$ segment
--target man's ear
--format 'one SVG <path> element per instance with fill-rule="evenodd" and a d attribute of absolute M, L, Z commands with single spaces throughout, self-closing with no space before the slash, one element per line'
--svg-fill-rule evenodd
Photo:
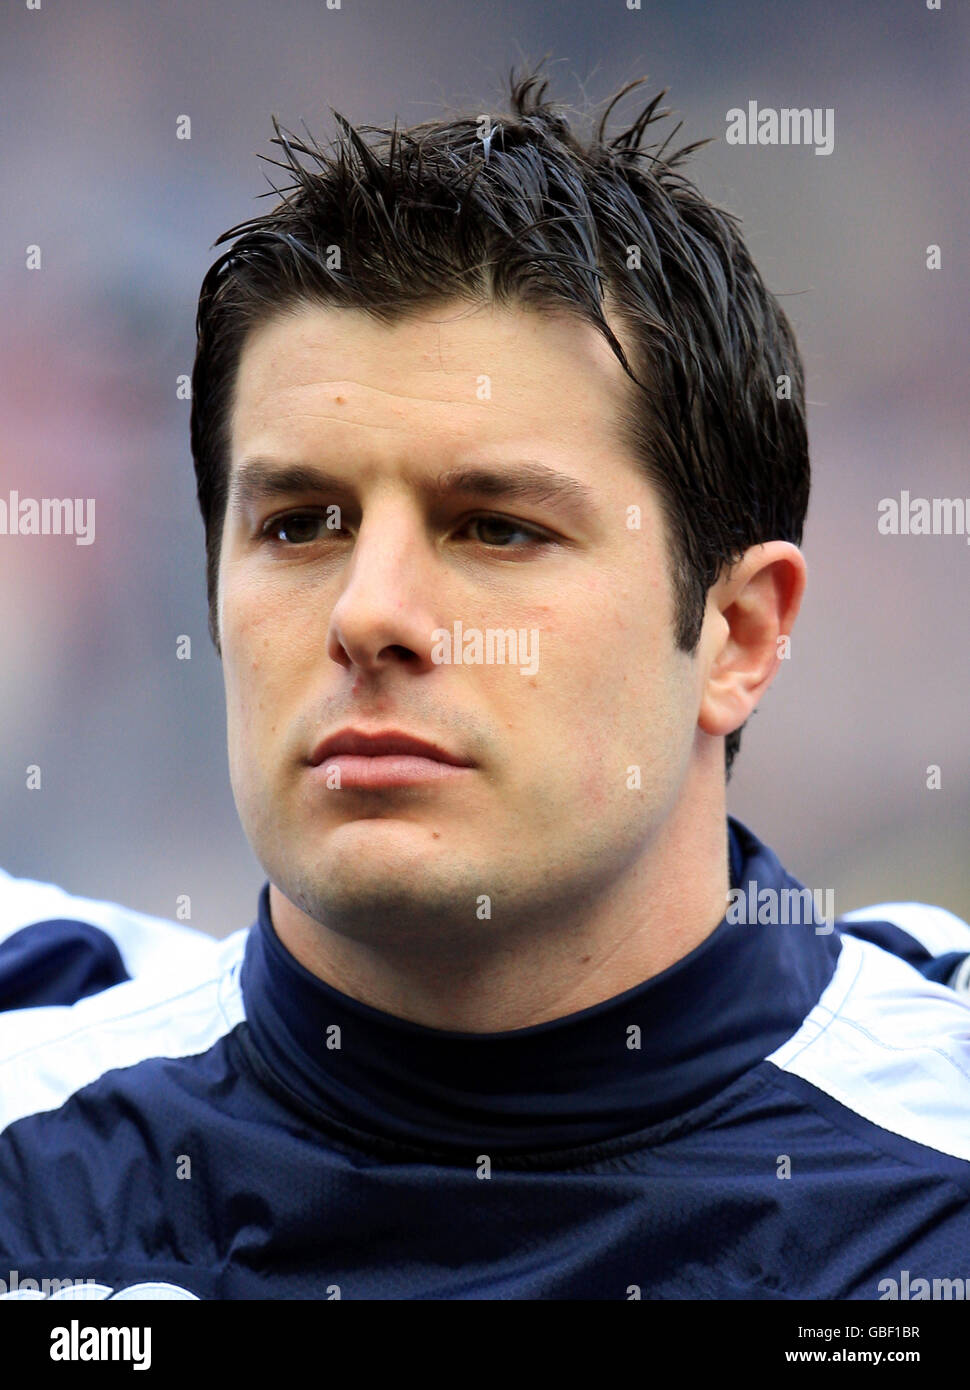
<path fill-rule="evenodd" d="M 737 563 L 710 588 L 698 652 L 706 670 L 698 719 L 699 728 L 711 736 L 726 736 L 740 727 L 754 710 L 777 671 L 783 647 L 781 639 L 789 636 L 801 604 L 807 578 L 807 567 L 801 551 L 790 542 L 774 541 L 748 549 Z"/>

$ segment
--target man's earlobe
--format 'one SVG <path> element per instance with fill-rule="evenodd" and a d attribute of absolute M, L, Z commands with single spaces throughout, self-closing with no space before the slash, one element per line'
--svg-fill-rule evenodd
<path fill-rule="evenodd" d="M 698 717 L 699 728 L 713 736 L 726 736 L 741 727 L 756 707 L 777 672 L 784 654 L 790 653 L 790 635 L 805 589 L 807 568 L 800 550 L 790 542 L 777 541 L 750 548 L 726 578 L 711 593 L 717 606 L 720 625 L 727 624 L 727 639 L 721 637 L 706 679 Z"/>

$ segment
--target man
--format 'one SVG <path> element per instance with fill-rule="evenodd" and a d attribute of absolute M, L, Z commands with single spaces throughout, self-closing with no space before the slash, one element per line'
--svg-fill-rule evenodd
<path fill-rule="evenodd" d="M 752 265 L 732 219 L 707 203 L 678 170 L 684 155 L 642 145 L 660 98 L 622 135 L 579 137 L 533 75 L 513 85 L 510 116 L 462 119 L 365 137 L 348 126 L 331 153 L 277 134 L 294 181 L 277 210 L 233 229 L 200 294 L 191 435 L 207 549 L 211 631 L 224 666 L 231 779 L 243 826 L 267 874 L 255 925 L 219 943 L 42 885 L 9 881 L 0 1099 L 0 1248 L 25 1280 L 92 1279 L 90 1297 L 307 1298 L 880 1298 L 905 1271 L 946 1277 L 970 1235 L 970 1006 L 956 988 L 966 976 L 970 927 L 937 907 L 885 904 L 838 922 L 726 808 L 725 785 L 743 725 L 774 677 L 806 585 L 800 543 L 809 490 L 802 368 L 789 325 Z"/>

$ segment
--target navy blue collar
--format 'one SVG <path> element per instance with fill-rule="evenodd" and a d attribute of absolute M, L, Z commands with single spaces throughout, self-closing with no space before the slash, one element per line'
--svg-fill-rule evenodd
<path fill-rule="evenodd" d="M 443 1031 L 419 1025 L 360 1003 L 307 972 L 282 945 L 270 920 L 268 883 L 261 890 L 257 923 L 249 935 L 241 974 L 249 1034 L 265 1065 L 304 1108 L 366 1134 L 424 1148 L 465 1150 L 474 1153 L 532 1153 L 595 1143 L 667 1121 L 710 1098 L 772 1052 L 796 1031 L 832 976 L 839 949 L 839 934 L 817 934 L 812 925 L 750 925 L 724 920 L 698 947 L 659 975 L 590 1008 L 528 1028 L 489 1034 Z M 727 818 L 732 887 L 801 888 L 766 847 L 738 821 Z"/>

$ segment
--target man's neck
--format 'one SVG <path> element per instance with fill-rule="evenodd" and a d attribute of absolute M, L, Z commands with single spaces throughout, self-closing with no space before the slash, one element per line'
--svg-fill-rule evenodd
<path fill-rule="evenodd" d="M 467 1032 L 498 1032 L 523 1028 L 579 1012 L 647 981 L 690 953 L 717 927 L 725 912 L 729 885 L 726 813 L 722 787 L 700 807 L 697 796 L 683 798 L 643 854 L 592 903 L 562 906 L 554 931 L 516 931 L 475 954 L 443 951 L 438 944 L 423 950 L 411 940 L 404 950 L 387 950 L 330 930 L 297 908 L 274 884 L 270 884 L 270 911 L 277 936 L 302 966 L 331 986 L 369 1006 L 431 1028 Z"/>

